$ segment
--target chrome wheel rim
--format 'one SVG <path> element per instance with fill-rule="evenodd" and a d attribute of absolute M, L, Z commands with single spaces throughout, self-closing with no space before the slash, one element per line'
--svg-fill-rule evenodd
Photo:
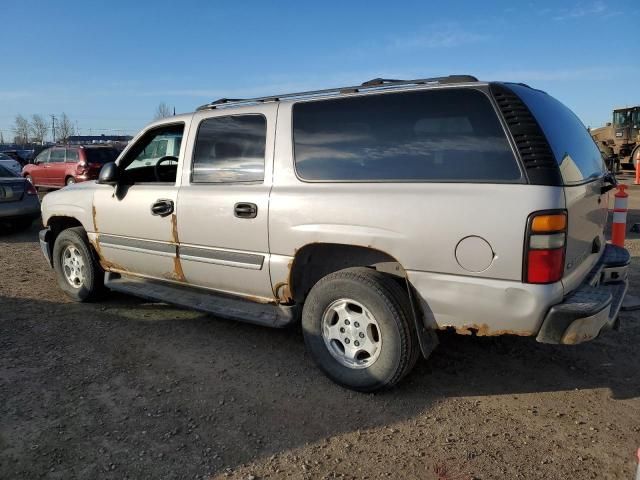
<path fill-rule="evenodd" d="M 83 285 L 85 277 L 85 264 L 81 253 L 75 246 L 69 245 L 63 250 L 62 257 L 62 265 L 64 276 L 70 285 L 75 288 L 79 288 Z"/>
<path fill-rule="evenodd" d="M 326 308 L 322 318 L 322 333 L 325 344 L 331 355 L 342 365 L 354 369 L 360 369 L 369 367 L 378 359 L 382 345 L 381 331 L 377 320 L 365 306 L 355 300 L 344 298 L 333 302 Z"/>

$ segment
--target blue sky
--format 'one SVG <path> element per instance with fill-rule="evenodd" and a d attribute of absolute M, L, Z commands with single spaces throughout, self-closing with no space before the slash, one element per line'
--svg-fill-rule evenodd
<path fill-rule="evenodd" d="M 467 72 L 487 80 L 517 80 L 545 90 L 570 106 L 587 125 L 598 126 L 609 119 L 613 105 L 640 104 L 640 3 L 631 0 L 605 1 L 390 2 L 214 1 L 123 1 L 93 2 L 70 0 L 1 0 L 0 5 L 1 30 L 0 51 L 0 128 L 6 138 L 11 137 L 15 115 L 67 113 L 83 133 L 134 133 L 150 121 L 159 102 L 164 101 L 179 112 L 191 111 L 201 104 L 220 97 L 242 97 L 361 83 L 373 77 L 417 78 Z"/>

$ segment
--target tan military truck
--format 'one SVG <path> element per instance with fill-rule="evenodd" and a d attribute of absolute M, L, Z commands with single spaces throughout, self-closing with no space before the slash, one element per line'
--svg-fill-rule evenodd
<path fill-rule="evenodd" d="M 601 151 L 607 155 L 612 155 L 609 157 L 611 165 L 626 166 L 634 169 L 636 164 L 640 159 L 640 106 L 613 109 L 613 122 L 609 122 L 605 126 L 590 130 L 591 135 Z"/>

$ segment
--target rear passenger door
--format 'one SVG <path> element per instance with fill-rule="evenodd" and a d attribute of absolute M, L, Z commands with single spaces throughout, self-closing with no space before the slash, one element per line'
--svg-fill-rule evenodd
<path fill-rule="evenodd" d="M 269 299 L 273 297 L 269 272 L 268 216 L 269 196 L 271 185 L 275 127 L 277 104 L 234 109 L 232 113 L 227 110 L 206 110 L 195 114 L 186 149 L 192 153 L 186 161 L 178 197 L 178 216 L 179 258 L 186 281 L 193 285 L 241 295 Z"/>
<path fill-rule="evenodd" d="M 45 169 L 45 179 L 43 183 L 54 186 L 64 186 L 64 175 L 66 166 L 65 163 L 65 153 L 66 149 L 63 147 L 56 147 L 51 150 L 49 161 Z"/>

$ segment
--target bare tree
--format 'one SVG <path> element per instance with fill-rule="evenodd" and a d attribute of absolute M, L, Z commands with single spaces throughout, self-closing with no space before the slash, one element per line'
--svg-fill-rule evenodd
<path fill-rule="evenodd" d="M 168 117 L 172 115 L 172 113 L 169 107 L 165 102 L 161 102 L 156 109 L 154 117 L 154 120 L 157 120 Z"/>
<path fill-rule="evenodd" d="M 33 141 L 38 143 L 43 144 L 49 128 L 48 124 L 46 120 L 41 114 L 37 114 L 32 115 L 32 119 L 30 127 Z"/>
<path fill-rule="evenodd" d="M 20 114 L 15 117 L 14 128 L 15 136 L 14 140 L 20 144 L 25 144 L 29 142 L 30 125 L 28 120 Z"/>
<path fill-rule="evenodd" d="M 71 135 L 74 135 L 74 127 L 72 122 L 65 112 L 63 112 L 60 117 L 56 125 L 56 136 L 62 143 L 66 143 Z"/>

